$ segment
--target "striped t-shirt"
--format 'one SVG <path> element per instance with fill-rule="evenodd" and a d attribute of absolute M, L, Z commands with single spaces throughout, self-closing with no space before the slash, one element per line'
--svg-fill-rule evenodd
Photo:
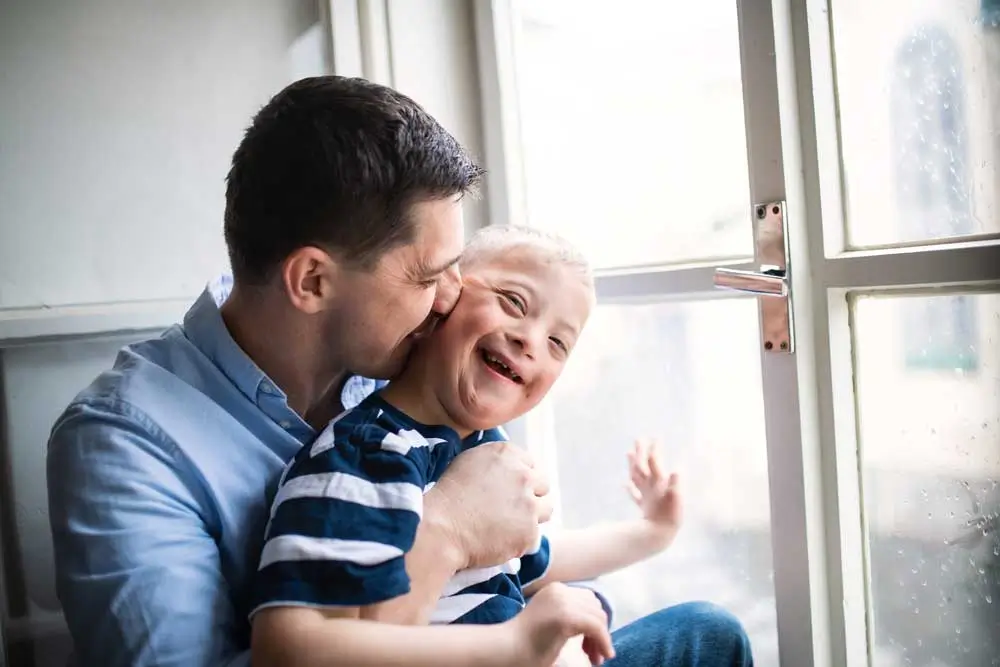
<path fill-rule="evenodd" d="M 463 440 L 449 427 L 421 425 L 383 400 L 376 392 L 329 424 L 311 445 L 303 447 L 283 473 L 272 507 L 256 582 L 253 611 L 272 606 L 358 607 L 386 601 L 410 592 L 410 584 L 403 558 L 412 547 L 422 510 L 423 495 L 437 481 L 454 458 L 465 449 L 506 438 L 500 428 L 477 432 Z M 550 559 L 547 539 L 541 537 L 533 552 L 498 567 L 461 571 L 449 582 L 433 614 L 432 623 L 498 623 L 510 619 L 525 606 L 522 588 L 543 575 Z"/>

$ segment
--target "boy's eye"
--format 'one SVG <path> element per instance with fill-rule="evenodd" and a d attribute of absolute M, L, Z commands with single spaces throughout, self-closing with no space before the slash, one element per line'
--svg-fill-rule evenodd
<path fill-rule="evenodd" d="M 508 292 L 503 294 L 508 302 L 512 304 L 516 309 L 522 313 L 522 314 L 526 312 L 526 305 L 523 299 L 516 294 Z"/>
<path fill-rule="evenodd" d="M 433 278 L 420 281 L 420 286 L 426 289 L 432 288 L 432 287 L 436 286 L 438 282 L 438 278 Z"/>
<path fill-rule="evenodd" d="M 568 346 L 560 339 L 556 337 L 550 337 L 550 341 L 551 341 L 564 352 L 568 353 Z"/>

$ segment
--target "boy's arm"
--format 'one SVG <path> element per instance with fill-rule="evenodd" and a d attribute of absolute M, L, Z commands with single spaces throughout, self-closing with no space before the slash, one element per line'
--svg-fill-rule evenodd
<path fill-rule="evenodd" d="M 561 530 L 548 535 L 550 554 L 548 567 L 543 576 L 525 586 L 525 595 L 532 595 L 548 583 L 582 581 L 608 574 L 653 556 L 667 547 L 676 533 L 676 529 L 657 525 L 643 518 L 572 530 Z"/>
<path fill-rule="evenodd" d="M 589 664 L 601 664 L 614 653 L 603 610 L 597 599 L 586 590 L 557 585 L 551 586 L 534 598 L 518 616 L 507 622 L 491 625 L 406 626 L 349 618 L 350 613 L 298 607 L 278 607 L 261 610 L 255 615 L 253 633 L 253 667 L 454 667 L 550 667 L 569 638 L 583 635 Z"/>
<path fill-rule="evenodd" d="M 500 625 L 408 626 L 352 618 L 342 613 L 297 607 L 278 607 L 260 611 L 253 621 L 253 667 L 395 667 L 466 667 L 473 665 L 488 667 L 519 667 L 509 626 Z"/>
<path fill-rule="evenodd" d="M 669 546 L 680 527 L 682 515 L 682 503 L 677 475 L 665 472 L 658 453 L 648 441 L 639 440 L 628 453 L 630 476 L 629 491 L 644 515 L 636 520 L 618 522 L 574 530 L 559 531 L 549 536 L 549 565 L 543 576 L 526 586 L 525 594 L 532 594 L 548 583 L 582 581 L 610 573 L 650 557 Z"/>

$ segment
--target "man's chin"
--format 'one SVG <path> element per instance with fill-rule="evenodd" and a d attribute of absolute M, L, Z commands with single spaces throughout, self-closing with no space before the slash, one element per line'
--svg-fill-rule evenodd
<path fill-rule="evenodd" d="M 414 341 L 408 337 L 394 352 L 383 370 L 384 378 L 390 381 L 397 379 L 405 370 L 408 365 L 416 346 Z"/>
<path fill-rule="evenodd" d="M 425 338 L 432 334 L 438 325 L 444 318 L 436 314 L 432 314 L 427 317 L 424 322 L 407 337 L 411 342 L 416 342 Z"/>

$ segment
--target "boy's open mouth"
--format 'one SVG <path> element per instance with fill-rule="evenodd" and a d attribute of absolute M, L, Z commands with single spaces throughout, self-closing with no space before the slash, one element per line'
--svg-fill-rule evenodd
<path fill-rule="evenodd" d="M 509 379 L 518 384 L 523 384 L 523 379 L 515 372 L 503 361 L 485 349 L 480 348 L 480 354 L 483 359 L 484 363 L 498 374 Z"/>

